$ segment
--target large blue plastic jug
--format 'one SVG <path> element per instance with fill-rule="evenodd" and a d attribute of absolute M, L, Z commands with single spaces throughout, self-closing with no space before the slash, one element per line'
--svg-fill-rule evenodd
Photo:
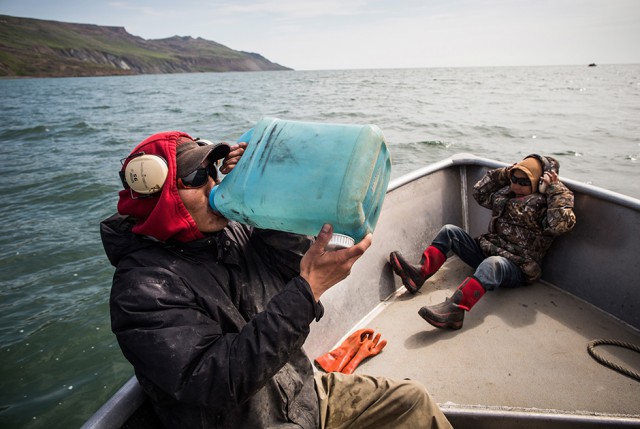
<path fill-rule="evenodd" d="M 248 142 L 247 149 L 236 166 L 212 191 L 209 199 L 211 207 L 229 219 L 262 228 L 285 231 L 308 235 L 317 235 L 324 223 L 331 223 L 334 227 L 334 236 L 330 245 L 338 247 L 348 247 L 359 241 L 368 233 L 374 231 L 386 193 L 390 176 L 391 162 L 383 134 L 377 126 L 317 123 L 264 118 L 239 140 Z"/>

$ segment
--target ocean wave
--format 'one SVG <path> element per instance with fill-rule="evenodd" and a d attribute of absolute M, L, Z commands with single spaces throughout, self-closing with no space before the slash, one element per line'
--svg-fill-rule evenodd
<path fill-rule="evenodd" d="M 0 132 L 0 140 L 4 140 L 7 142 L 5 144 L 18 140 L 34 141 L 39 139 L 46 135 L 50 131 L 48 127 L 44 125 L 36 125 L 23 128 L 9 128 L 5 129 Z"/>

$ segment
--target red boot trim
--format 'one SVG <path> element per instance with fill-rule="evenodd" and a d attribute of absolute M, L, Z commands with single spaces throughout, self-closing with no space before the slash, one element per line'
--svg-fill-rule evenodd
<path fill-rule="evenodd" d="M 467 277 L 463 282 L 458 288 L 462 293 L 462 297 L 459 303 L 457 303 L 459 307 L 466 311 L 470 311 L 472 307 L 476 304 L 485 293 L 485 290 L 481 283 L 474 277 Z"/>
<path fill-rule="evenodd" d="M 437 272 L 439 268 L 443 265 L 447 258 L 439 249 L 432 245 L 427 247 L 423 253 L 424 262 L 421 267 L 421 271 L 424 276 L 430 276 Z"/>

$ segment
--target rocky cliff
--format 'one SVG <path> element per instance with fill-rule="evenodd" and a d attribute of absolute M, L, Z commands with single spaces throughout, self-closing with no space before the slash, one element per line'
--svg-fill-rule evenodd
<path fill-rule="evenodd" d="M 22 18 L 0 15 L 0 76 L 31 77 L 94 76 L 172 73 L 243 71 L 290 70 L 255 53 L 236 51 L 218 43 L 199 38 L 173 36 L 165 39 L 147 40 L 130 34 L 122 27 L 111 27 Z"/>

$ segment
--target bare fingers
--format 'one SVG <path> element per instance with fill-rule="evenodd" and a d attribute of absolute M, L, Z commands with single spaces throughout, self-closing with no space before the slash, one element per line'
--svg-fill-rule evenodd
<path fill-rule="evenodd" d="M 248 143 L 241 142 L 231 147 L 230 153 L 226 156 L 222 165 L 220 168 L 220 172 L 224 174 L 228 174 L 237 164 L 240 159 L 244 153 Z"/>

